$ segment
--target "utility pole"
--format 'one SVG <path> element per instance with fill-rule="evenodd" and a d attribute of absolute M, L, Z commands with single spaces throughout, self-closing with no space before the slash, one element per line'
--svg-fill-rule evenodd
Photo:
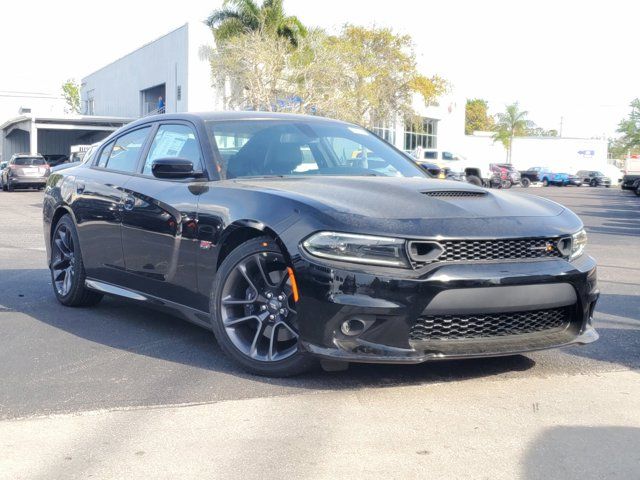
<path fill-rule="evenodd" d="M 563 126 L 563 122 L 564 118 L 562 115 L 560 118 L 559 138 L 560 137 L 562 137 Z"/>

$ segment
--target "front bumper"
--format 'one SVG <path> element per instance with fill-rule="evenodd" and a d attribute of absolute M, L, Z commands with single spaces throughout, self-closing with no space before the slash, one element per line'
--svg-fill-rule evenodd
<path fill-rule="evenodd" d="M 434 268 L 418 278 L 398 278 L 361 271 L 350 271 L 320 264 L 306 258 L 296 258 L 295 267 L 301 297 L 298 306 L 301 346 L 312 354 L 330 359 L 357 362 L 394 363 L 418 363 L 430 360 L 508 355 L 575 344 L 588 344 L 599 337 L 592 325 L 593 313 L 598 297 L 595 260 L 585 255 L 572 263 L 559 259 L 522 262 L 492 262 L 469 264 L 446 264 Z M 423 315 L 451 314 L 527 312 L 552 307 L 566 308 L 568 321 L 561 327 L 530 333 L 483 337 L 428 340 L 412 338 L 412 329 Z M 356 318 L 362 320 L 366 327 L 363 332 L 356 335 L 346 335 L 341 328 L 344 322 Z"/>

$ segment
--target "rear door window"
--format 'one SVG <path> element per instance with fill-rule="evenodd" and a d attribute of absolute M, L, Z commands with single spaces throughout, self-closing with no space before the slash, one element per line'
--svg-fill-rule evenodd
<path fill-rule="evenodd" d="M 147 126 L 125 134 L 118 138 L 114 144 L 106 164 L 106 169 L 132 173 L 136 171 L 139 157 L 143 148 L 151 127 Z"/>

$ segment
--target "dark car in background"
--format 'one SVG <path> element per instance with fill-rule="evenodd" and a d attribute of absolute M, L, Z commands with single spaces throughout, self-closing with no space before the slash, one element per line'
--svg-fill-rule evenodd
<path fill-rule="evenodd" d="M 584 252 L 587 240 L 582 221 L 567 208 L 543 198 L 488 190 L 465 183 L 432 179 L 397 149 L 356 125 L 316 117 L 252 112 L 228 112 L 213 114 L 174 114 L 146 117 L 121 128 L 104 141 L 90 161 L 50 175 L 43 203 L 44 235 L 53 291 L 59 302 L 70 306 L 95 304 L 107 293 L 180 314 L 187 320 L 213 331 L 223 351 L 246 369 L 257 374 L 280 376 L 298 374 L 313 366 L 318 358 L 337 362 L 416 363 L 432 360 L 503 355 L 595 341 L 598 336 L 591 323 L 598 295 L 595 261 Z"/>
<path fill-rule="evenodd" d="M 50 167 L 54 167 L 60 165 L 69 161 L 69 157 L 67 155 L 61 154 L 46 154 L 42 156 Z"/>
<path fill-rule="evenodd" d="M 0 173 L 0 183 L 3 191 L 12 191 L 16 188 L 44 188 L 50 173 L 50 167 L 42 156 L 38 155 L 22 154 L 14 154 Z"/>
<path fill-rule="evenodd" d="M 580 180 L 582 184 L 591 186 L 592 187 L 603 186 L 609 188 L 611 185 L 611 179 L 603 174 L 602 172 L 590 170 L 581 170 L 576 173 L 576 175 Z"/>
<path fill-rule="evenodd" d="M 97 148 L 101 144 L 98 142 L 89 147 L 86 151 L 81 152 L 83 155 L 74 155 L 68 160 L 74 160 L 63 163 L 51 168 L 51 172 L 55 172 L 69 168 L 77 166 L 91 159 Z"/>
<path fill-rule="evenodd" d="M 524 187 L 526 182 L 526 187 L 530 186 L 531 183 L 535 183 L 542 182 L 542 176 L 545 174 L 551 174 L 550 170 L 544 167 L 532 167 L 528 169 L 520 172 L 521 178 L 521 182 L 524 181 L 523 185 Z"/>

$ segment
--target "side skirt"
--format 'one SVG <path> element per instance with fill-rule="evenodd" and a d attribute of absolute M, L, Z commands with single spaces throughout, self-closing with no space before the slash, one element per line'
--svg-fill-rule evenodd
<path fill-rule="evenodd" d="M 186 320 L 207 330 L 211 330 L 211 325 L 209 313 L 202 311 L 177 303 L 166 300 L 150 295 L 108 283 L 92 279 L 86 279 L 85 284 L 87 288 L 109 295 L 113 295 L 125 298 L 148 305 L 149 307 L 166 310 L 177 313 Z"/>

